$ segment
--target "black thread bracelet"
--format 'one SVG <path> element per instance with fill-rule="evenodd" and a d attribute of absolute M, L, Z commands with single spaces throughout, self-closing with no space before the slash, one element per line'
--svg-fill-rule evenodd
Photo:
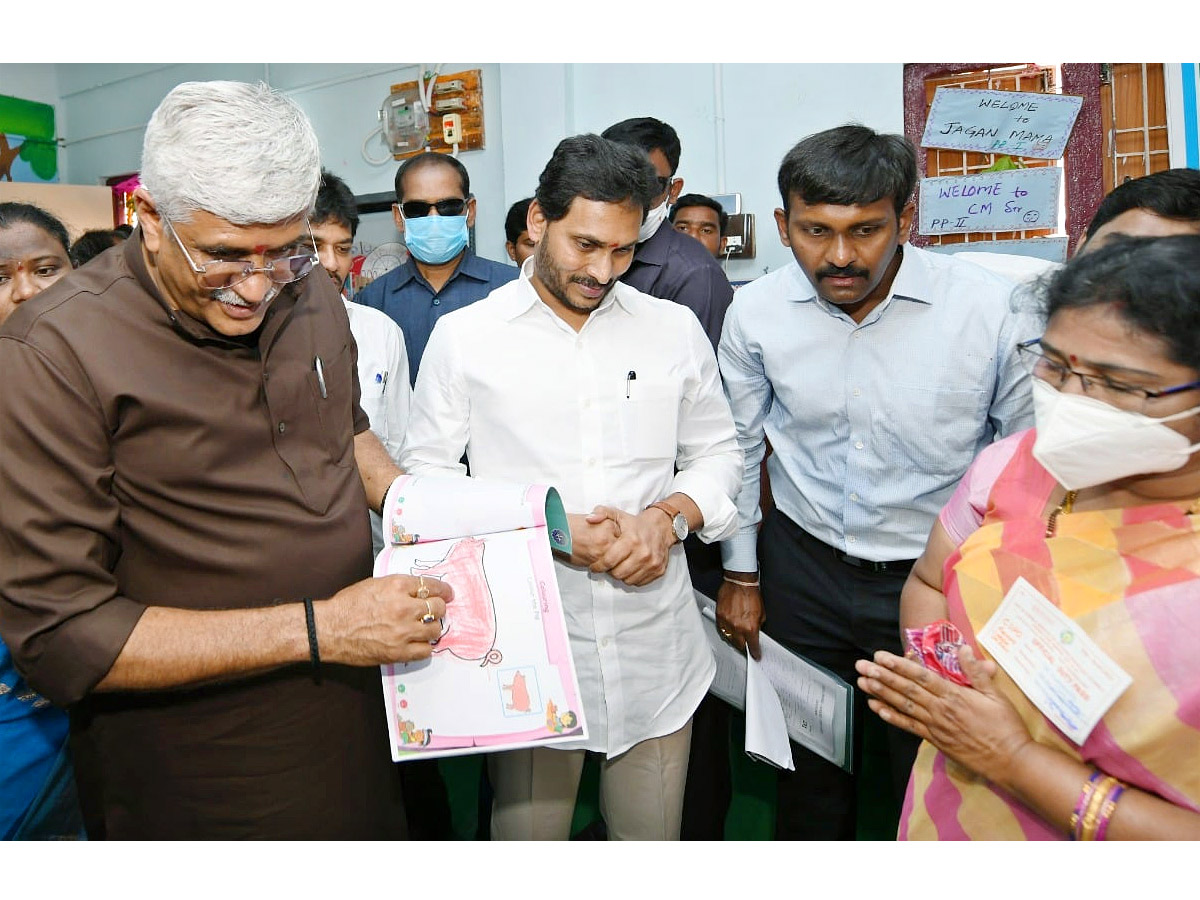
<path fill-rule="evenodd" d="M 315 679 L 320 681 L 320 660 L 312 598 L 303 598 L 311 663 Z"/>

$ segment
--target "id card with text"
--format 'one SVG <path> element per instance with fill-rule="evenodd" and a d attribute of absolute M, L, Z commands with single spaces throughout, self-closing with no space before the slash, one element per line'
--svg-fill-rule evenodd
<path fill-rule="evenodd" d="M 1023 578 L 1018 578 L 997 610 L 978 634 L 978 639 L 1031 702 L 1073 742 L 1081 745 L 1111 706 L 1132 681 L 1131 677 L 1100 649 L 1079 625 L 1063 613 L 1046 597 Z"/>

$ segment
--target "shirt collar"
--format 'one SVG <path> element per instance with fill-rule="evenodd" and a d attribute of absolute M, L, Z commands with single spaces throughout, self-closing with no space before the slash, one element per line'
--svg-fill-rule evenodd
<path fill-rule="evenodd" d="M 640 264 L 659 266 L 665 265 L 668 257 L 674 232 L 673 224 L 665 219 L 652 236 L 636 246 L 635 255 L 636 262 Z"/>
<path fill-rule="evenodd" d="M 496 301 L 498 311 L 501 317 L 508 321 L 514 320 L 538 305 L 544 306 L 552 315 L 556 315 L 544 303 L 530 279 L 533 272 L 535 261 L 531 255 L 521 267 L 518 279 L 513 283 L 514 289 L 497 294 Z M 631 312 L 631 297 L 627 294 L 634 289 L 617 280 L 597 309 L 593 311 L 588 320 L 617 303 L 625 312 Z"/>
<path fill-rule="evenodd" d="M 447 281 L 447 286 L 461 275 L 485 283 L 489 281 L 489 273 L 487 265 L 468 246 L 464 251 L 458 265 Z M 410 254 L 409 258 L 399 267 L 395 271 L 397 276 L 389 289 L 396 291 L 400 290 L 410 282 L 418 278 L 427 285 L 427 282 L 417 268 L 415 260 Z"/>
<path fill-rule="evenodd" d="M 903 254 L 900 266 L 893 280 L 890 293 L 882 305 L 886 305 L 894 298 L 932 305 L 936 293 L 934 287 L 932 275 L 921 251 L 906 244 L 902 245 Z M 798 262 L 793 259 L 789 269 L 791 282 L 796 290 L 790 292 L 793 302 L 816 302 L 818 297 L 815 287 L 808 279 Z"/>

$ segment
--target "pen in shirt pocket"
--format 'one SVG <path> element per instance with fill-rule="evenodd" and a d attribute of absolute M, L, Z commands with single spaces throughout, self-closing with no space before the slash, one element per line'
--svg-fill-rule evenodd
<path fill-rule="evenodd" d="M 388 378 L 388 372 L 386 371 L 376 373 L 374 381 L 381 385 L 381 389 L 385 390 Z"/>
<path fill-rule="evenodd" d="M 636 381 L 637 377 L 636 371 L 632 370 L 629 370 L 625 380 L 625 389 L 626 399 L 631 399 L 631 388 L 632 382 Z"/>

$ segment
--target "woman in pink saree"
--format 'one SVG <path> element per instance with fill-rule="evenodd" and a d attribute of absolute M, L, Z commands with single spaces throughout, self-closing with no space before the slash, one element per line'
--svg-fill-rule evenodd
<path fill-rule="evenodd" d="M 1020 347 L 1033 377 L 1036 428 L 999 441 L 981 453 L 944 509 L 902 595 L 901 625 L 912 639 L 908 659 L 884 653 L 858 663 L 859 685 L 880 717 L 923 738 L 902 814 L 900 839 L 1200 839 L 1200 453 L 1200 275 L 1200 236 L 1119 239 L 1074 259 L 1044 286 L 1048 322 L 1043 336 Z M 1132 679 L 1094 726 L 1073 733 L 1044 690 L 1021 691 L 1012 675 L 1053 687 L 1075 687 L 1059 664 L 1001 669 L 978 637 L 1011 592 L 1026 597 L 1039 621 L 1068 623 L 1059 634 L 1065 645 L 1076 627 L 1099 648 L 1084 668 L 1115 664 Z M 1061 660 L 1073 650 L 1049 648 L 1045 658 Z"/>

